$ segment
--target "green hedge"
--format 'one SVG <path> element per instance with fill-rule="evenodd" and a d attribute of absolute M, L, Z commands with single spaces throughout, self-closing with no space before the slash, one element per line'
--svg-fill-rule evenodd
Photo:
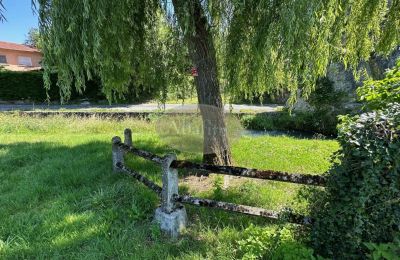
<path fill-rule="evenodd" d="M 339 127 L 338 140 L 341 144 L 341 148 L 336 155 L 335 164 L 327 176 L 327 186 L 324 192 L 319 190 L 311 196 L 311 214 L 316 220 L 312 233 L 312 241 L 314 248 L 318 254 L 335 259 L 364 259 L 368 251 L 367 243 L 391 243 L 400 232 L 400 104 L 388 104 L 386 108 L 381 111 L 377 111 L 366 113 L 354 117 L 344 116 Z"/>
<path fill-rule="evenodd" d="M 287 110 L 278 112 L 260 113 L 252 115 L 246 115 L 241 118 L 241 122 L 246 129 L 268 131 L 268 130 L 289 131 L 302 131 L 318 133 L 328 136 L 337 136 L 337 131 L 336 126 L 338 122 L 337 118 L 333 116 L 329 117 L 325 116 L 327 113 L 303 112 L 298 112 L 290 114 Z"/>
<path fill-rule="evenodd" d="M 8 71 L 0 71 L 0 100 L 7 101 L 12 101 L 21 100 L 26 101 L 45 102 L 47 98 L 46 91 L 44 88 L 43 77 L 43 72 L 41 71 L 20 72 Z M 100 80 L 91 80 L 86 82 L 86 89 L 81 95 L 74 89 L 72 89 L 71 100 L 81 99 L 98 100 L 105 100 L 106 98 L 101 91 L 102 88 Z M 119 99 L 118 103 L 131 102 L 143 102 L 154 98 L 158 95 L 158 91 L 154 89 L 142 90 L 144 88 L 136 88 L 131 86 L 129 92 L 125 95 L 125 99 Z M 51 77 L 52 84 L 48 93 L 51 101 L 56 101 L 60 100 L 59 88 L 56 83 L 57 81 L 57 74 L 53 74 Z"/>
<path fill-rule="evenodd" d="M 46 101 L 47 96 L 43 81 L 43 72 L 41 71 L 20 72 L 8 71 L 0 71 L 0 99 L 5 101 L 14 100 L 21 100 L 42 102 Z M 84 94 L 80 95 L 76 91 L 72 91 L 71 99 L 83 98 L 94 99 L 105 99 L 101 93 L 101 85 L 96 81 L 87 81 L 86 90 Z M 51 101 L 59 100 L 59 89 L 56 84 L 56 74 L 52 74 L 52 86 L 48 93 Z"/>

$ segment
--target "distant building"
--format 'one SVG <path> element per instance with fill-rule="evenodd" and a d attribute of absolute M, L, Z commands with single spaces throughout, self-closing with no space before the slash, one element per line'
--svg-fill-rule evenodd
<path fill-rule="evenodd" d="M 41 69 L 41 62 L 43 55 L 38 49 L 21 44 L 12 43 L 8 42 L 0 41 L 0 66 L 8 70 L 17 71 L 24 71 L 37 70 Z"/>

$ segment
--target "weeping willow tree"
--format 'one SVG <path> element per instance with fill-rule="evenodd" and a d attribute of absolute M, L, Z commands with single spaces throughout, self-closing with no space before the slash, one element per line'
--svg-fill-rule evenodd
<path fill-rule="evenodd" d="M 5 19 L 4 12 L 5 8 L 2 2 L 2 0 L 0 0 L 0 22 L 4 21 Z"/>
<path fill-rule="evenodd" d="M 204 145 L 209 152 L 203 156 L 206 163 L 231 164 L 230 150 L 225 131 L 207 131 L 211 129 L 225 129 L 221 91 L 221 81 L 225 90 L 231 96 L 244 94 L 249 98 L 256 94 L 284 91 L 291 93 L 290 101 L 294 102 L 298 89 L 306 98 L 313 89 L 317 78 L 324 75 L 328 64 L 333 61 L 343 62 L 346 67 L 355 69 L 360 61 L 368 59 L 372 52 L 386 54 L 400 43 L 400 0 L 324 0 L 122 0 L 118 1 L 100 0 L 36 0 L 39 11 L 41 33 L 43 37 L 45 80 L 49 84 L 49 74 L 52 68 L 57 68 L 62 98 L 68 99 L 72 86 L 79 91 L 84 90 L 86 79 L 96 76 L 103 82 L 103 91 L 110 101 L 126 92 L 130 82 L 134 81 L 136 86 L 158 85 L 162 88 L 185 89 L 188 83 L 187 68 L 193 66 L 197 68 L 198 76 L 194 79 L 199 103 L 219 108 L 217 113 L 207 111 L 207 106 L 201 108 L 204 125 Z"/>

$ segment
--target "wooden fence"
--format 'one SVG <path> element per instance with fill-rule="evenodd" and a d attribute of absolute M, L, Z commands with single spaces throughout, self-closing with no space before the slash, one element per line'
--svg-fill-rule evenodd
<path fill-rule="evenodd" d="M 228 211 L 264 217 L 272 219 L 282 219 L 288 222 L 299 224 L 309 225 L 314 222 L 311 218 L 293 213 L 289 210 L 278 212 L 261 208 L 201 198 L 193 197 L 189 195 L 179 195 L 178 190 L 178 174 L 177 169 L 193 169 L 208 173 L 220 174 L 278 181 L 309 185 L 325 186 L 325 178 L 322 176 L 299 173 L 295 174 L 277 171 L 251 169 L 240 167 L 212 165 L 181 160 L 177 160 L 176 154 L 169 154 L 163 157 L 157 155 L 147 151 L 139 149 L 133 146 L 132 141 L 132 133 L 130 129 L 125 129 L 124 134 L 124 142 L 117 136 L 112 138 L 112 153 L 113 167 L 114 171 L 127 174 L 141 182 L 156 193 L 161 199 L 161 205 L 156 211 L 155 219 L 161 224 L 161 229 L 173 237 L 177 237 L 183 228 L 185 228 L 187 220 L 185 209 L 182 204 L 189 204 L 198 206 L 216 208 Z M 151 161 L 162 166 L 162 187 L 153 182 L 138 172 L 129 168 L 124 165 L 124 154 L 132 154 Z"/>

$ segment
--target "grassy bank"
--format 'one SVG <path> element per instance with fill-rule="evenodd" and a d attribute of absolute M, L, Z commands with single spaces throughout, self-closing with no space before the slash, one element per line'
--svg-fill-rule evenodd
<path fill-rule="evenodd" d="M 177 258 L 184 259 L 210 258 L 229 259 L 255 255 L 278 256 L 292 253 L 309 255 L 310 251 L 301 240 L 294 238 L 294 227 L 258 218 L 229 213 L 211 209 L 187 207 L 190 225 L 182 238 L 174 242 L 163 236 L 151 219 L 159 200 L 150 190 L 128 177 L 111 173 L 111 136 L 122 135 L 124 127 L 132 128 L 134 142 L 137 146 L 161 155 L 173 151 L 157 137 L 153 124 L 131 119 L 120 121 L 52 117 L 42 119 L 0 114 L 0 258 L 10 259 L 21 258 L 82 258 L 89 259 L 112 258 L 153 259 Z M 324 172 L 330 167 L 329 156 L 339 148 L 336 141 L 263 136 L 259 137 L 243 137 L 233 144 L 232 153 L 236 165 L 266 169 L 319 174 Z M 212 175 L 208 181 L 212 183 L 210 189 L 198 191 L 191 189 L 185 181 L 181 186 L 182 192 L 191 191 L 195 195 L 273 209 L 279 209 L 288 206 L 301 211 L 305 202 L 299 202 L 295 200 L 299 185 L 267 181 L 237 180 L 228 190 L 221 190 L 221 179 Z M 160 168 L 141 159 L 128 157 L 127 164 L 161 185 Z M 200 160 L 202 155 L 176 152 L 180 159 Z"/>

